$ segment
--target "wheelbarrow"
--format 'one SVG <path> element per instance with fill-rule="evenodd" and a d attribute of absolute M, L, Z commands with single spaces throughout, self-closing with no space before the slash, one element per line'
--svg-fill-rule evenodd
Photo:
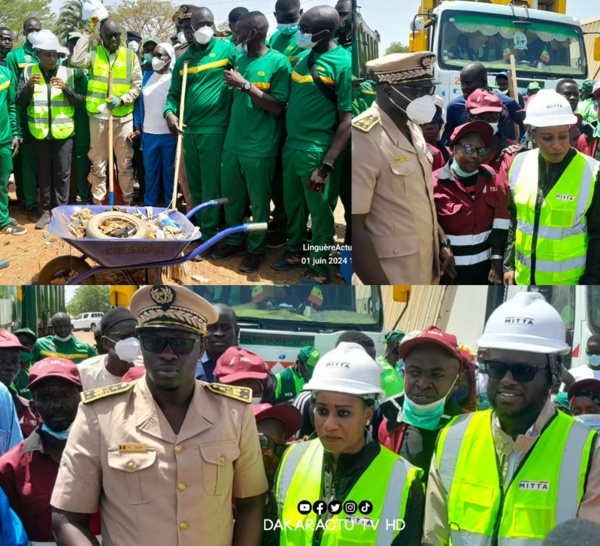
<path fill-rule="evenodd" d="M 220 198 L 200 204 L 185 215 L 176 210 L 152 207 L 153 216 L 166 211 L 169 218 L 181 226 L 183 234 L 189 237 L 182 239 L 84 238 L 77 238 L 61 218 L 69 218 L 75 213 L 87 208 L 94 214 L 113 210 L 113 207 L 94 205 L 59 206 L 52 210 L 52 217 L 48 225 L 48 233 L 62 239 L 81 252 L 84 256 L 78 257 L 67 255 L 54 258 L 45 265 L 40 272 L 37 284 L 94 284 L 94 275 L 107 271 L 120 271 L 128 284 L 138 284 L 129 271 L 142 269 L 146 271 L 146 284 L 148 284 L 148 270 L 156 269 L 157 285 L 162 283 L 162 268 L 181 264 L 192 259 L 224 238 L 235 233 L 267 230 L 267 223 L 249 223 L 225 229 L 187 254 L 179 256 L 191 242 L 199 240 L 201 235 L 189 219 L 205 207 L 227 204 L 228 198 Z M 135 213 L 143 210 L 147 207 L 121 206 L 117 210 Z M 92 267 L 88 262 L 88 257 L 100 265 Z"/>

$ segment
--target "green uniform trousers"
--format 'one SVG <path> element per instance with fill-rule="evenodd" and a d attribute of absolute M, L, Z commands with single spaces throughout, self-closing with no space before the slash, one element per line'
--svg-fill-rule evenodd
<path fill-rule="evenodd" d="M 276 157 L 247 157 L 223 150 L 221 162 L 222 163 L 221 176 L 223 196 L 228 198 L 229 202 L 225 207 L 225 216 L 227 228 L 242 224 L 249 196 L 253 222 L 269 222 L 271 194 L 271 185 L 275 169 Z M 248 233 L 248 252 L 255 254 L 264 254 L 266 249 L 266 231 L 253 231 Z M 245 236 L 245 233 L 237 233 L 227 239 L 229 245 L 241 245 Z"/>
<path fill-rule="evenodd" d="M 325 156 L 325 152 L 310 152 L 292 149 L 286 146 L 283 153 L 284 177 L 284 193 L 286 212 L 288 219 L 288 236 L 289 240 L 288 251 L 297 254 L 303 251 L 307 240 L 306 235 L 306 226 L 309 212 L 312 219 L 312 228 L 313 236 L 311 247 L 310 258 L 309 264 L 310 268 L 322 275 L 327 275 L 329 271 L 329 250 L 321 248 L 327 245 L 332 245 L 334 234 L 334 219 L 329 200 L 329 182 L 325 186 L 325 192 L 319 193 L 309 190 L 306 183 L 315 169 L 321 165 Z"/>
<path fill-rule="evenodd" d="M 73 146 L 72 164 L 75 170 L 75 174 L 78 194 L 81 199 L 82 204 L 88 204 L 92 202 L 92 199 L 88 177 L 91 167 L 91 163 L 88 156 L 89 148 L 89 143 L 86 145 Z"/>
<path fill-rule="evenodd" d="M 19 201 L 24 201 L 27 210 L 34 210 L 38 208 L 37 197 L 37 187 L 36 164 L 35 155 L 32 143 L 27 143 L 23 141 L 20 147 L 19 153 L 14 161 L 14 171 L 17 197 Z"/>
<path fill-rule="evenodd" d="M 221 189 L 221 157 L 225 134 L 192 134 L 184 133 L 183 142 L 184 159 L 188 180 L 191 195 L 196 205 L 215 199 L 223 197 Z M 201 240 L 204 242 L 216 235 L 219 222 L 220 210 L 219 206 L 212 206 L 204 209 L 195 215 L 201 231 Z"/>
<path fill-rule="evenodd" d="M 3 146 L 0 146 L 0 228 L 10 224 L 8 206 L 9 201 L 8 188 L 9 179 L 13 166 L 11 143 L 8 143 Z"/>

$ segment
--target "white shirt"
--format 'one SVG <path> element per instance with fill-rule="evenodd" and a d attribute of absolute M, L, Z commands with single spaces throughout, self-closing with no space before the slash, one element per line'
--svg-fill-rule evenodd
<path fill-rule="evenodd" d="M 170 134 L 166 121 L 163 116 L 166 104 L 167 96 L 170 88 L 172 76 L 170 71 L 164 74 L 153 73 L 142 90 L 144 105 L 144 117 L 142 130 L 146 133 L 153 134 Z"/>
<path fill-rule="evenodd" d="M 582 366 L 578 366 L 569 370 L 570 375 L 577 381 L 585 379 L 595 379 L 600 380 L 600 370 L 595 370 L 586 364 Z M 562 391 L 566 390 L 563 382 L 559 390 Z"/>
<path fill-rule="evenodd" d="M 106 368 L 106 364 L 108 355 L 104 354 L 89 358 L 81 362 L 78 366 L 79 373 L 81 378 L 83 390 L 87 390 L 117 384 L 122 382 L 122 377 L 111 374 Z M 140 357 L 134 362 L 134 366 L 143 366 L 143 359 Z"/>

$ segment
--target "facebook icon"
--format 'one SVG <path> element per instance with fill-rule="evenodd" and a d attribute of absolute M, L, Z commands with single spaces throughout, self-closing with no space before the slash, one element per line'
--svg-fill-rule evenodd
<path fill-rule="evenodd" d="M 320 515 L 324 514 L 327 508 L 327 504 L 324 501 L 321 500 L 317 501 L 313 504 L 313 509 L 316 514 Z"/>

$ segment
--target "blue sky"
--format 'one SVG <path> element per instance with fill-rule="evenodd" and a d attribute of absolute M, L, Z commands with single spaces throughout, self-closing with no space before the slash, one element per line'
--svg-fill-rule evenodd
<path fill-rule="evenodd" d="M 382 39 L 380 46 L 380 54 L 382 55 L 391 42 L 399 41 L 407 45 L 410 32 L 410 23 L 421 4 L 421 0 L 358 0 L 359 10 L 367 23 L 373 30 L 379 31 Z M 600 6 L 596 0 L 567 0 L 567 13 L 572 16 L 581 19 L 600 14 Z"/>

